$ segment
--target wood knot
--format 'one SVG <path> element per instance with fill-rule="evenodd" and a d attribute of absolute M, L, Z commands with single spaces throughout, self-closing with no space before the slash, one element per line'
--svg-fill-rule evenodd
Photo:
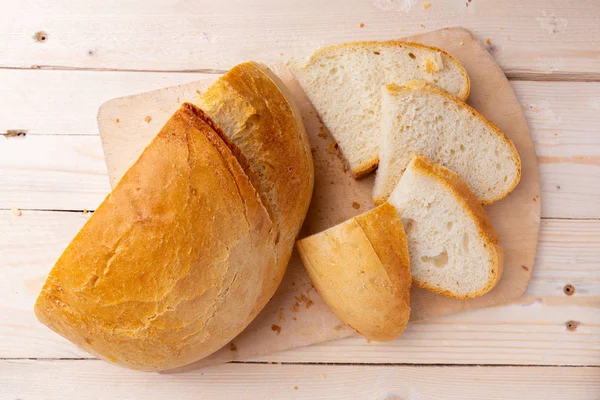
<path fill-rule="evenodd" d="M 563 290 L 566 295 L 570 296 L 574 294 L 575 294 L 575 288 L 573 285 L 569 284 L 568 284 L 564 286 Z"/>
<path fill-rule="evenodd" d="M 6 138 L 17 137 L 25 137 L 27 134 L 27 130 L 17 129 L 8 129 L 4 135 Z"/>
<path fill-rule="evenodd" d="M 42 31 L 39 31 L 35 33 L 33 37 L 36 42 L 43 43 L 47 41 L 48 39 L 48 35 L 46 32 Z"/>
<path fill-rule="evenodd" d="M 565 323 L 565 325 L 568 331 L 572 332 L 576 331 L 576 330 L 580 323 L 578 321 L 570 320 Z"/>

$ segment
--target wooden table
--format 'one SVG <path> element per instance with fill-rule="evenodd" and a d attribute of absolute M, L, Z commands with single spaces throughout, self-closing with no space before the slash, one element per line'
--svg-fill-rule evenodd
<path fill-rule="evenodd" d="M 54 0 L 21 2 L 0 0 L 0 183 L 0 399 L 130 398 L 225 399 L 239 398 L 492 399 L 600 399 L 600 5 L 599 1 L 367 0 L 251 1 L 177 1 L 147 0 L 136 5 L 126 1 Z M 320 45 L 340 41 L 395 38 L 448 26 L 466 26 L 486 45 L 511 80 L 527 118 L 536 147 L 542 182 L 542 222 L 536 262 L 527 294 L 517 303 L 410 325 L 402 338 L 392 343 L 370 343 L 356 337 L 179 375 L 160 375 L 128 371 L 92 358 L 36 321 L 31 308 L 46 275 L 59 254 L 110 189 L 95 120 L 97 108 L 106 99 L 205 78 L 208 74 L 220 74 L 236 63 L 249 59 L 275 61 L 304 55 Z"/>

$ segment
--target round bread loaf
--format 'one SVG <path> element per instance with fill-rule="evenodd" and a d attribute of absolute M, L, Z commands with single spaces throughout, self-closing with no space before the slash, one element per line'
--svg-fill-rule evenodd
<path fill-rule="evenodd" d="M 246 91 L 212 91 L 221 104 L 234 104 L 245 99 L 251 106 L 262 103 L 269 107 L 255 108 L 250 117 L 255 126 L 233 135 L 226 123 L 224 133 L 212 119 L 196 106 L 186 103 L 174 114 L 132 167 L 126 173 L 69 245 L 52 270 L 35 305 L 35 311 L 39 320 L 80 347 L 101 358 L 138 370 L 157 371 L 179 367 L 206 357 L 230 341 L 252 321 L 273 295 L 284 273 L 293 248 L 293 243 L 308 209 L 313 187 L 313 163 L 303 124 L 291 99 L 286 97 L 272 77 L 255 64 L 245 63 L 223 76 L 216 84 L 217 88 L 226 82 L 232 87 L 246 85 L 248 75 L 255 86 Z M 232 112 L 230 119 L 250 128 L 243 115 Z M 263 170 L 257 160 L 270 159 L 269 171 Z M 295 185 L 293 192 L 286 186 L 290 181 Z"/>

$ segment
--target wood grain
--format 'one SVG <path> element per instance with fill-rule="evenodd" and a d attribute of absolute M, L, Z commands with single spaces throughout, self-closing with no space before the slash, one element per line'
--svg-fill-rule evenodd
<path fill-rule="evenodd" d="M 0 137 L 0 208 L 13 208 L 72 210 L 93 209 L 97 207 L 110 190 L 101 144 L 99 136 L 75 136 L 71 135 L 39 136 L 13 137 L 12 138 Z"/>
<path fill-rule="evenodd" d="M 165 394 L 175 399 L 195 399 L 199 396 L 217 400 L 234 398 L 255 399 L 302 399 L 329 398 L 352 399 L 435 399 L 456 400 L 481 399 L 498 400 L 521 398 L 531 400 L 565 399 L 594 400 L 600 396 L 600 368 L 530 367 L 436 367 L 388 366 L 268 365 L 232 364 L 209 368 L 199 372 L 176 375 L 158 375 L 125 370 L 94 360 L 70 361 L 46 361 L 20 360 L 16 361 L 0 361 L 0 373 L 3 377 L 3 394 L 8 398 L 47 399 L 82 398 L 109 399 L 136 398 L 153 399 L 164 398 Z"/>
<path fill-rule="evenodd" d="M 0 109 L 0 134 L 10 130 L 23 130 L 30 134 L 97 134 L 96 116 L 99 106 L 109 99 L 207 78 L 215 74 L 189 73 L 161 73 L 109 71 L 39 70 L 0 69 L 0 79 L 3 83 L 2 94 L 5 101 Z"/>
<path fill-rule="evenodd" d="M 100 139 L 97 135 L 82 136 L 76 135 L 29 135 L 25 137 L 7 138 L 0 136 L 0 209 L 15 207 L 37 209 L 74 210 L 95 209 L 110 190 Z M 541 180 L 542 218 L 600 218 L 600 207 L 596 201 L 600 196 L 600 187 L 597 183 L 600 179 L 600 121 L 592 123 L 585 129 L 538 129 L 544 122 L 542 117 L 528 118 L 538 158 Z M 600 114 L 590 109 L 588 114 L 582 112 L 581 118 L 589 118 L 593 112 L 600 120 Z"/>
<path fill-rule="evenodd" d="M 7 130 L 27 130 L 28 138 L 0 139 L 0 208 L 94 208 L 108 191 L 107 175 L 100 175 L 102 153 L 97 138 L 32 140 L 34 134 L 80 135 L 97 133 L 95 118 L 98 105 L 106 99 L 202 79 L 206 74 L 105 71 L 112 69 L 184 70 L 225 69 L 243 59 L 279 60 L 308 54 L 315 46 L 345 40 L 390 38 L 451 26 L 466 26 L 476 33 L 511 79 L 568 80 L 572 82 L 511 82 L 526 115 L 539 158 L 544 217 L 600 218 L 599 196 L 600 83 L 580 81 L 600 79 L 600 7 L 595 0 L 469 1 L 437 0 L 424 7 L 425 0 L 350 0 L 346 2 L 292 1 L 274 6 L 271 0 L 244 2 L 230 0 L 197 2 L 150 0 L 143 3 L 116 1 L 33 0 L 25 2 L 0 0 L 2 106 L 0 110 L 0 135 Z M 599 368 L 326 366 L 322 365 L 227 365 L 175 376 L 144 375 L 116 368 L 96 360 L 0 360 L 1 398 L 158 398 L 167 393 L 176 398 L 277 398 L 476 399 L 485 398 L 600 399 Z M 598 221 L 543 220 L 536 264 L 526 298 L 518 305 L 474 311 L 411 326 L 401 340 L 387 344 L 368 343 L 357 337 L 268 356 L 260 360 L 308 362 L 578 364 L 600 365 L 598 280 L 600 229 Z M 79 213 L 34 212 L 25 210 L 20 218 L 0 210 L 0 357 L 75 357 L 88 356 L 35 321 L 30 308 L 50 266 L 88 216 Z M 574 284 L 576 295 L 566 296 L 562 291 L 566 282 Z M 581 322 L 573 333 L 564 326 L 570 320 Z M 35 41 L 35 32 L 46 31 L 47 41 Z"/>
<path fill-rule="evenodd" d="M 195 73 L 101 71 L 0 69 L 0 79 L 3 83 L 2 92 L 3 98 L 8 100 L 0 109 L 0 134 L 10 130 L 22 129 L 29 134 L 97 134 L 96 116 L 99 105 L 109 99 L 210 78 L 215 79 L 215 74 Z M 545 147 L 535 149 L 541 155 L 557 155 L 540 153 L 541 149 L 545 152 L 554 150 L 562 156 L 599 155 L 593 151 L 600 146 L 600 82 L 553 82 L 511 81 L 511 85 L 515 91 L 528 121 L 534 142 Z M 580 152 L 588 150 L 589 154 Z"/>
<path fill-rule="evenodd" d="M 464 26 L 474 31 L 482 42 L 490 40 L 488 47 L 504 70 L 513 77 L 540 74 L 564 78 L 574 76 L 596 80 L 600 75 L 599 51 L 600 41 L 598 3 L 592 0 L 567 2 L 563 0 L 503 1 L 474 1 L 437 0 L 426 9 L 422 0 L 349 0 L 343 3 L 312 0 L 286 2 L 284 7 L 265 0 L 246 2 L 227 0 L 197 3 L 190 1 L 168 2 L 157 0 L 147 0 L 143 6 L 111 2 L 79 1 L 76 6 L 67 0 L 48 2 L 39 0 L 28 2 L 26 6 L 7 0 L 2 0 L 0 41 L 3 45 L 1 66 L 24 68 L 56 67 L 152 70 L 183 70 L 211 68 L 226 69 L 248 59 L 275 61 L 307 55 L 317 46 L 342 41 L 396 38 L 451 26 Z M 41 31 L 48 35 L 45 41 L 34 40 L 34 34 Z"/>
<path fill-rule="evenodd" d="M 515 305 L 476 310 L 422 323 L 411 323 L 401 338 L 393 343 L 366 343 L 365 338 L 355 337 L 257 358 L 262 361 L 272 361 L 382 363 L 529 364 L 600 365 L 600 281 L 598 277 L 600 254 L 600 221 L 546 220 L 542 222 L 536 262 L 526 296 Z M 37 322 L 32 312 L 33 304 L 47 273 L 64 248 L 87 219 L 89 214 L 65 212 L 23 211 L 22 216 L 16 217 L 9 211 L 0 211 L 0 284 L 1 317 L 10 323 L 0 324 L 0 358 L 57 358 L 90 356 Z M 581 323 L 574 332 L 566 330 L 565 323 L 571 320 Z M 575 286 L 575 295 L 567 296 L 562 290 L 567 283 Z"/>

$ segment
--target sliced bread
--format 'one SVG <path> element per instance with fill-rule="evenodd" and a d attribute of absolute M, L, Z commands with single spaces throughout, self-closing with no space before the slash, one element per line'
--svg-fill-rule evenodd
<path fill-rule="evenodd" d="M 493 228 L 481 204 L 465 182 L 455 173 L 421 156 L 416 156 L 410 162 L 399 183 L 388 200 L 396 209 L 405 229 L 410 257 L 412 279 L 416 285 L 453 298 L 463 299 L 476 297 L 484 294 L 493 288 L 500 278 L 503 265 L 503 252 Z"/>
<path fill-rule="evenodd" d="M 401 83 L 416 79 L 430 81 L 462 99 L 467 99 L 470 88 L 470 82 L 466 71 L 456 59 L 440 49 L 415 43 L 395 41 L 376 42 L 372 41 L 347 43 L 329 46 L 317 50 L 305 61 L 291 66 L 294 74 L 315 107 L 320 117 L 337 142 L 355 177 L 362 177 L 377 168 L 379 143 L 381 99 L 380 86 L 391 83 Z"/>
<path fill-rule="evenodd" d="M 401 177 L 403 172 L 415 154 L 420 154 L 458 173 L 483 204 L 489 204 L 501 199 L 511 192 L 520 179 L 521 165 L 519 156 L 512 142 L 492 123 L 482 115 L 459 99 L 433 85 L 423 81 L 412 81 L 401 85 L 390 84 L 382 87 L 382 103 L 380 160 L 373 192 L 373 197 L 376 205 L 386 201 Z"/>
<path fill-rule="evenodd" d="M 337 316 L 359 333 L 370 339 L 380 341 L 391 341 L 402 333 L 409 319 L 411 278 L 407 243 L 402 224 L 396 214 L 395 208 L 386 203 L 370 211 L 342 223 L 327 230 L 298 241 L 297 247 L 307 272 L 315 287 Z"/>

